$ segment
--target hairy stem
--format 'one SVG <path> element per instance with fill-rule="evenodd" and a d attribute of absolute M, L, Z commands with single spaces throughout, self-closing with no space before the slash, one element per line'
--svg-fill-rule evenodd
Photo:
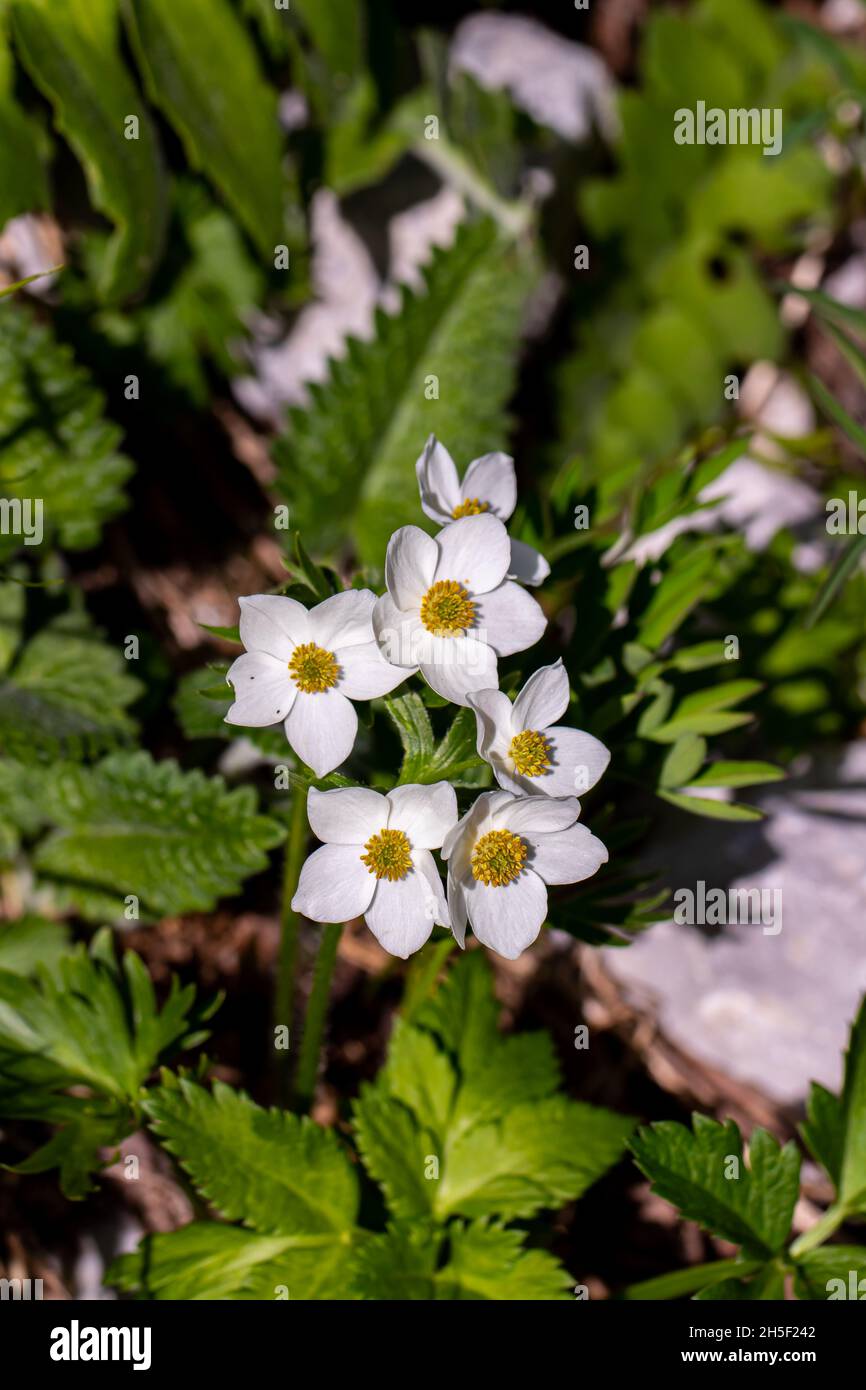
<path fill-rule="evenodd" d="M 292 1026 L 299 939 L 299 916 L 291 909 L 291 902 L 296 890 L 306 844 L 306 790 L 301 784 L 293 788 L 289 832 L 285 852 L 282 889 L 280 938 L 274 1008 L 274 1024 L 287 1028 L 289 1047 L 275 1050 L 277 1074 L 277 1095 L 282 1104 L 287 1104 L 290 1092 L 290 1073 L 292 1050 Z"/>
<path fill-rule="evenodd" d="M 318 1073 L 322 1040 L 329 999 L 330 987 L 340 939 L 343 929 L 342 922 L 324 925 L 314 972 L 303 1032 L 295 1089 L 297 1109 L 306 1110 L 312 1098 Z"/>

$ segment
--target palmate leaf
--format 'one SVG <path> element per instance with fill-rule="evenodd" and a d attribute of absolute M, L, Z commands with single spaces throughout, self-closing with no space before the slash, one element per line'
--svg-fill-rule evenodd
<path fill-rule="evenodd" d="M 124 899 L 133 894 L 139 901 L 140 916 L 145 920 L 171 913 L 212 910 L 219 898 L 238 892 L 245 878 L 267 866 L 267 851 L 281 842 L 285 831 L 274 819 L 258 814 L 254 791 L 248 787 L 228 791 L 221 778 L 206 778 L 200 771 L 183 772 L 173 760 L 157 762 L 144 752 L 113 754 L 94 767 L 57 766 L 50 778 L 40 779 L 37 792 L 42 816 L 54 829 L 37 847 L 34 860 L 38 872 L 55 886 L 58 896 L 92 918 L 110 910 L 118 919 L 124 916 Z"/>
<path fill-rule="evenodd" d="M 121 432 L 103 418 L 104 397 L 91 385 L 87 372 L 75 365 L 69 348 L 55 342 L 49 329 L 39 324 L 28 310 L 8 303 L 0 313 L 0 495 L 7 499 L 42 503 L 43 543 L 53 541 L 68 549 L 82 549 L 96 544 L 103 523 L 126 505 L 121 488 L 133 469 L 131 463 L 117 451 Z M 11 531 L 0 535 L 0 562 L 19 550 L 38 549 Z"/>
<path fill-rule="evenodd" d="M 629 1118 L 571 1100 L 558 1092 L 559 1076 L 549 1038 L 527 1035 L 503 1039 L 495 1029 L 495 1008 L 490 1007 L 490 975 L 481 953 L 462 959 L 429 1005 L 417 1011 L 414 1023 L 400 1022 L 392 1039 L 387 1062 L 375 1084 L 364 1089 L 355 1107 L 356 1138 L 366 1167 L 381 1185 L 397 1218 L 446 1220 L 451 1216 L 513 1218 L 532 1216 L 545 1207 L 558 1207 L 580 1195 L 619 1158 L 633 1123 Z M 488 1004 L 475 1013 L 471 1004 L 486 992 Z"/>
<path fill-rule="evenodd" d="M 768 1261 L 782 1249 L 789 1234 L 793 1210 L 799 1195 L 800 1156 L 793 1142 L 782 1147 L 766 1130 L 756 1129 L 751 1136 L 748 1168 L 743 1157 L 742 1139 L 738 1128 L 732 1119 L 722 1124 L 695 1113 L 692 1130 L 674 1122 L 660 1122 L 639 1131 L 629 1144 L 639 1167 L 650 1180 L 655 1191 L 679 1208 L 681 1214 L 722 1238 L 742 1247 L 746 1256 Z"/>
<path fill-rule="evenodd" d="M 394 1224 L 387 1232 L 363 1243 L 355 1258 L 355 1285 L 362 1298 L 389 1301 L 433 1300 L 558 1301 L 567 1298 L 572 1281 L 566 1270 L 546 1251 L 525 1249 L 525 1234 L 494 1223 L 478 1221 L 470 1223 L 456 1222 L 449 1227 L 447 1237 L 427 1226 Z"/>
<path fill-rule="evenodd" d="M 70 612 L 53 620 L 21 647 L 0 683 L 0 753 L 24 761 L 95 756 L 129 737 L 137 727 L 126 711 L 144 689 L 119 649 L 109 646 L 92 626 L 85 613 Z"/>
<path fill-rule="evenodd" d="M 69 1198 L 81 1198 L 92 1188 L 91 1173 L 101 1165 L 100 1149 L 114 1145 L 137 1126 L 140 1088 L 160 1059 L 201 1042 L 208 1034 L 200 1028 L 213 1008 L 194 1008 L 195 990 L 192 984 L 181 989 L 175 976 L 161 1010 L 157 1005 L 152 983 L 139 957 L 127 951 L 118 967 L 108 931 L 96 935 L 88 953 L 83 946 L 61 954 L 56 936 L 46 934 L 54 924 L 22 921 L 6 928 L 0 938 L 0 1114 L 7 1118 L 53 1123 L 59 1126 L 51 1138 L 17 1166 L 18 1173 L 35 1173 L 59 1167 L 62 1188 Z M 42 960 L 35 966 L 30 954 L 41 940 Z M 3 950 L 8 934 L 13 936 L 10 952 Z"/>
<path fill-rule="evenodd" d="M 167 216 L 166 179 L 152 119 L 121 56 L 119 8 L 115 0 L 66 0 L 60 8 L 50 0 L 13 0 L 11 7 L 12 28 L 17 50 L 31 77 L 53 105 L 57 124 L 83 165 L 93 205 L 107 216 L 117 229 L 100 272 L 98 290 L 107 301 L 124 299 L 146 284 L 162 250 Z M 137 139 L 127 137 L 125 123 L 130 115 L 138 119 Z"/>
<path fill-rule="evenodd" d="M 266 262 L 272 265 L 276 245 L 283 241 L 283 188 L 281 132 L 277 116 L 277 92 L 266 83 L 249 33 L 228 0 L 186 0 L 179 5 L 170 0 L 131 0 L 126 9 L 130 34 L 152 101 L 163 110 L 180 135 L 191 165 L 202 170 L 224 197 Z"/>
<path fill-rule="evenodd" d="M 503 408 L 511 393 L 522 309 L 535 277 L 534 265 L 517 246 L 504 240 L 490 221 L 463 224 L 450 248 L 434 252 L 420 294 L 404 288 L 401 311 L 393 316 L 378 312 L 373 342 L 347 341 L 345 357 L 333 362 L 328 385 L 312 387 L 310 408 L 291 411 L 287 430 L 275 447 L 278 492 L 288 500 L 306 536 L 319 548 L 341 544 L 348 529 L 364 562 L 380 566 L 390 533 L 402 524 L 422 521 L 413 464 L 431 431 L 441 437 L 462 466 L 476 456 L 503 446 L 508 426 Z M 438 379 L 438 399 L 427 399 L 436 383 Z"/>

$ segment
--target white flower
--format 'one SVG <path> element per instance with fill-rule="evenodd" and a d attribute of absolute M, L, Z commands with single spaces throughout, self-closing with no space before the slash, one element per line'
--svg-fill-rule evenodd
<path fill-rule="evenodd" d="M 501 452 L 492 452 L 470 462 L 461 484 L 453 459 L 447 449 L 432 434 L 416 463 L 422 509 L 427 516 L 443 527 L 464 516 L 490 512 L 505 523 L 511 517 L 516 505 L 516 478 L 513 458 Z M 550 574 L 550 566 L 541 554 L 526 543 L 512 538 L 508 577 L 530 585 L 539 585 Z"/>
<path fill-rule="evenodd" d="M 318 776 L 324 776 L 345 761 L 351 752 L 357 731 L 357 715 L 350 700 L 368 700 L 388 693 L 406 678 L 407 672 L 388 664 L 374 639 L 371 620 L 376 596 L 369 590 L 349 590 L 330 597 L 308 611 L 302 604 L 287 596 L 261 595 L 240 598 L 240 639 L 247 650 L 231 666 L 225 679 L 234 686 L 236 698 L 225 717 L 227 723 L 260 728 L 284 720 L 287 740 L 299 758 Z"/>
<path fill-rule="evenodd" d="M 576 799 L 519 798 L 501 790 L 482 794 L 443 841 L 442 858 L 448 861 L 448 900 L 452 929 L 460 946 L 464 946 L 467 918 L 477 939 L 508 959 L 515 959 L 536 939 L 547 914 L 547 886 L 577 882 L 592 876 L 608 858 L 606 847 L 585 827 L 576 823 L 581 809 Z"/>
<path fill-rule="evenodd" d="M 490 514 L 467 516 L 444 528 L 434 539 L 414 525 L 400 528 L 389 541 L 385 569 L 387 593 L 376 602 L 372 624 L 383 654 L 396 665 L 420 671 L 430 686 L 446 699 L 465 706 L 469 692 L 498 686 L 497 657 L 520 651 L 538 641 L 547 623 L 540 606 L 518 584 L 506 579 L 510 553 L 508 536 L 503 523 Z"/>
<path fill-rule="evenodd" d="M 339 922 L 365 915 L 368 926 L 385 950 L 403 958 L 420 948 L 429 937 L 434 923 L 448 927 L 450 920 L 440 877 L 430 850 L 439 847 L 457 820 L 456 794 L 450 784 L 443 782 L 428 786 L 400 785 L 386 795 L 367 788 L 343 788 L 321 792 L 312 787 L 308 794 L 308 817 L 313 832 L 325 843 L 306 860 L 291 907 L 316 922 Z"/>
<path fill-rule="evenodd" d="M 600 779 L 610 760 L 609 750 L 598 739 L 582 731 L 555 724 L 569 705 L 569 683 L 561 659 L 552 665 L 539 669 L 529 678 L 513 704 L 504 692 L 492 689 L 476 692 L 468 697 L 477 717 L 477 754 L 489 763 L 500 786 L 518 795 L 536 794 L 562 797 L 589 790 Z"/>

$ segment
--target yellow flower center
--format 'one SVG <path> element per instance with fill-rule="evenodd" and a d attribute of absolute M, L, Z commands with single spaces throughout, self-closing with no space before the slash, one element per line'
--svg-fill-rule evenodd
<path fill-rule="evenodd" d="M 529 777 L 537 777 L 546 772 L 552 764 L 550 745 L 546 738 L 539 732 L 532 730 L 526 730 L 512 737 L 509 749 L 509 754 L 515 765 L 515 769 L 519 774 Z"/>
<path fill-rule="evenodd" d="M 410 843 L 405 833 L 401 830 L 385 828 L 371 837 L 364 846 L 366 853 L 360 856 L 361 860 L 378 879 L 386 878 L 390 881 L 402 879 L 411 867 Z"/>
<path fill-rule="evenodd" d="M 521 838 L 507 829 L 498 829 L 486 833 L 476 842 L 471 860 L 471 867 L 474 878 L 487 886 L 505 886 L 517 878 L 522 871 L 527 854 L 527 846 Z"/>
<path fill-rule="evenodd" d="M 288 664 L 288 669 L 299 690 L 305 693 L 315 693 L 322 692 L 336 685 L 339 674 L 339 666 L 333 653 L 312 643 L 297 645 Z"/>
<path fill-rule="evenodd" d="M 467 498 L 454 508 L 452 514 L 452 519 L 458 519 L 467 516 L 480 514 L 489 511 L 489 504 L 476 498 Z"/>
<path fill-rule="evenodd" d="M 438 637 L 459 635 L 473 624 L 475 616 L 475 604 L 470 600 L 467 590 L 454 580 L 443 580 L 433 584 L 423 597 L 420 610 L 421 621 L 426 629 Z"/>

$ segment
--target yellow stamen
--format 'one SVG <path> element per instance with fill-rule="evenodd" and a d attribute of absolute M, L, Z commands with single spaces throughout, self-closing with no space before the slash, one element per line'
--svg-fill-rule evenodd
<path fill-rule="evenodd" d="M 475 616 L 475 604 L 470 600 L 467 590 L 453 579 L 435 582 L 423 597 L 420 610 L 421 621 L 426 629 L 438 637 L 459 635 L 473 624 Z"/>
<path fill-rule="evenodd" d="M 512 737 L 509 749 L 509 754 L 515 765 L 515 769 L 519 774 L 529 777 L 536 777 L 545 774 L 552 764 L 551 751 L 549 742 L 539 731 L 526 730 Z"/>
<path fill-rule="evenodd" d="M 385 828 L 371 837 L 364 846 L 366 853 L 360 856 L 361 860 L 378 879 L 386 878 L 390 881 L 402 879 L 411 867 L 410 843 L 405 833 L 401 830 Z"/>
<path fill-rule="evenodd" d="M 467 516 L 480 514 L 489 511 L 489 504 L 476 498 L 467 498 L 454 508 L 452 514 L 452 519 L 458 519 Z"/>
<path fill-rule="evenodd" d="M 527 854 L 527 846 L 521 838 L 506 828 L 488 832 L 479 838 L 475 845 L 471 860 L 471 867 L 474 878 L 487 886 L 504 886 L 515 880 L 522 871 Z"/>
<path fill-rule="evenodd" d="M 288 665 L 288 669 L 299 690 L 305 693 L 320 693 L 336 685 L 339 674 L 339 666 L 333 653 L 312 643 L 307 643 L 296 646 Z"/>

